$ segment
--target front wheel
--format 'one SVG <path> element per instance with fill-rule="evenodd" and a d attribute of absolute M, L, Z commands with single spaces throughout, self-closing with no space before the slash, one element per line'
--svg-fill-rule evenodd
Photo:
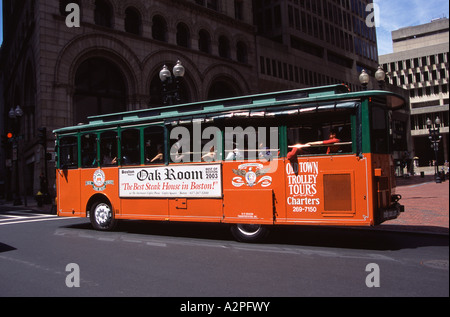
<path fill-rule="evenodd" d="M 117 221 L 114 217 L 113 211 L 110 203 L 103 201 L 98 201 L 92 205 L 90 212 L 90 221 L 93 227 L 98 230 L 106 231 L 113 230 L 117 223 Z"/>
<path fill-rule="evenodd" d="M 268 232 L 268 228 L 258 224 L 235 224 L 231 226 L 231 231 L 236 240 L 243 242 L 257 242 L 263 240 L 267 236 Z"/>

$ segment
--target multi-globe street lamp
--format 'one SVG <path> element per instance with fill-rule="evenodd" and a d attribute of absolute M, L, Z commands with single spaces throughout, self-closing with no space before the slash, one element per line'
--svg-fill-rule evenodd
<path fill-rule="evenodd" d="M 178 60 L 171 73 L 166 65 L 164 65 L 159 74 L 159 76 L 163 86 L 163 93 L 162 91 L 163 103 L 165 105 L 171 105 L 179 103 L 181 101 L 180 92 L 180 82 L 183 77 L 185 73 L 185 69 L 179 60 Z"/>
<path fill-rule="evenodd" d="M 19 177 L 19 166 L 18 162 L 19 158 L 19 131 L 20 133 L 19 122 L 20 119 L 23 115 L 23 111 L 18 104 L 14 110 L 13 106 L 8 113 L 10 119 L 17 121 L 14 125 L 15 127 L 13 142 L 13 159 L 15 166 L 15 187 L 14 200 L 13 204 L 16 206 L 18 205 L 22 205 L 20 194 Z"/>
<path fill-rule="evenodd" d="M 429 130 L 429 139 L 431 143 L 431 147 L 434 151 L 435 157 L 435 179 L 436 183 L 441 183 L 441 179 L 439 175 L 438 160 L 439 143 L 440 143 L 442 137 L 440 134 L 440 128 L 441 120 L 437 116 L 434 123 L 434 128 L 432 122 L 430 118 L 427 118 L 426 125 L 427 123 L 427 127 Z"/>
<path fill-rule="evenodd" d="M 378 82 L 380 89 L 382 89 L 386 77 L 386 73 L 385 72 L 381 66 L 378 66 L 378 68 L 374 75 L 377 82 Z M 363 68 L 359 76 L 359 80 L 362 86 L 363 86 L 363 90 L 367 90 L 368 85 L 370 81 L 370 77 L 366 70 L 364 69 Z"/>

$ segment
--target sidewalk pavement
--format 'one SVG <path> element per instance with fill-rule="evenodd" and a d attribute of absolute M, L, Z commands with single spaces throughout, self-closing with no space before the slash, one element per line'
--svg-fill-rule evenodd
<path fill-rule="evenodd" d="M 411 232 L 433 234 L 438 234 L 449 235 L 449 187 L 450 181 L 448 180 L 438 184 L 435 181 L 434 176 L 427 175 L 423 178 L 419 176 L 412 176 L 409 178 L 396 178 L 397 184 L 396 193 L 402 196 L 400 203 L 405 206 L 405 212 L 401 214 L 397 219 L 388 221 L 378 226 L 374 227 L 374 230 L 389 231 Z M 27 206 L 17 206 L 32 210 L 39 213 L 56 214 L 56 206 L 49 204 L 38 207 L 36 200 L 32 197 L 27 197 Z M 0 205 L 7 205 L 12 206 L 12 202 L 8 202 L 0 201 Z"/>
<path fill-rule="evenodd" d="M 405 206 L 405 212 L 401 214 L 397 219 L 388 221 L 377 227 L 382 230 L 391 230 L 430 233 L 449 235 L 449 185 L 450 181 L 447 179 L 441 183 L 436 183 L 433 175 L 425 175 L 425 177 L 415 176 L 408 178 L 396 178 L 397 183 L 396 194 L 403 196 L 399 203 Z"/>

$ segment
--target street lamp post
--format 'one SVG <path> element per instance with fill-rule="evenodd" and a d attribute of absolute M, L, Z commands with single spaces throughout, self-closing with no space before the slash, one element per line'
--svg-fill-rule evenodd
<path fill-rule="evenodd" d="M 166 65 L 164 65 L 159 74 L 159 76 L 163 86 L 163 104 L 167 106 L 168 105 L 172 105 L 177 103 L 181 101 L 180 94 L 180 81 L 184 76 L 185 72 L 185 68 L 178 59 L 176 64 L 173 69 L 173 75 L 170 71 Z"/>
<path fill-rule="evenodd" d="M 378 68 L 374 76 L 379 85 L 379 88 L 382 89 L 383 87 L 386 76 L 385 72 L 381 66 L 378 66 Z M 363 86 L 363 90 L 367 90 L 368 85 L 370 81 L 370 77 L 368 73 L 367 73 L 365 69 L 363 69 L 360 74 L 359 76 L 359 80 L 362 86 Z"/>
<path fill-rule="evenodd" d="M 369 75 L 368 74 L 365 69 L 363 69 L 359 77 L 359 80 L 362 86 L 363 86 L 363 90 L 367 90 L 367 87 L 369 83 L 370 79 Z"/>
<path fill-rule="evenodd" d="M 439 143 L 442 137 L 440 134 L 440 128 L 441 120 L 437 116 L 435 121 L 434 128 L 433 128 L 431 119 L 427 117 L 427 121 L 426 123 L 429 130 L 429 138 L 431 143 L 431 147 L 434 151 L 435 157 L 435 177 L 436 183 L 441 183 L 441 179 L 439 175 L 438 160 Z"/>
<path fill-rule="evenodd" d="M 19 177 L 19 166 L 18 162 L 19 156 L 19 135 L 20 130 L 19 125 L 19 120 L 23 115 L 23 111 L 18 104 L 15 110 L 12 106 L 8 114 L 10 118 L 17 122 L 15 125 L 15 131 L 13 141 L 13 159 L 15 166 L 15 196 L 14 200 L 13 205 L 17 206 L 23 204 L 21 200 L 20 194 Z"/>
<path fill-rule="evenodd" d="M 375 73 L 375 78 L 379 84 L 379 88 L 382 89 L 383 89 L 384 81 L 385 83 L 386 74 L 382 67 L 380 66 L 378 66 L 378 68 L 376 72 Z"/>

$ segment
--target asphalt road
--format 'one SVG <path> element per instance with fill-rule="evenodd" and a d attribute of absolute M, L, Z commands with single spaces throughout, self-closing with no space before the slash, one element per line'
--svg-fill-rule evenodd
<path fill-rule="evenodd" d="M 449 296 L 449 241 L 447 236 L 361 229 L 302 227 L 278 227 L 264 244 L 246 244 L 234 242 L 227 226 L 211 224 L 157 223 L 134 221 L 122 222 L 115 232 L 99 232 L 91 229 L 88 219 L 64 218 L 48 215 L 39 215 L 0 206 L 0 296 L 104 296 L 195 297 L 262 297 L 266 298 L 277 297 L 340 296 L 386 297 L 399 296 Z"/>

